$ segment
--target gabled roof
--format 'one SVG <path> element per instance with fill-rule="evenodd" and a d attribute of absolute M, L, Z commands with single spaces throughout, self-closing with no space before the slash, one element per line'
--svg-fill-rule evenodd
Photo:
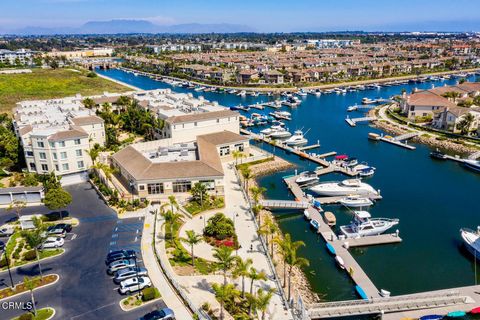
<path fill-rule="evenodd" d="M 88 137 L 88 134 L 83 130 L 79 128 L 72 128 L 72 129 L 61 131 L 59 131 L 52 135 L 47 139 L 50 141 L 55 141 L 68 140 L 82 138 Z"/>
<path fill-rule="evenodd" d="M 74 125 L 81 126 L 85 125 L 94 124 L 104 123 L 104 120 L 101 118 L 95 115 L 89 115 L 91 116 L 76 117 L 71 119 Z"/>
<path fill-rule="evenodd" d="M 450 107 L 457 107 L 454 103 L 443 97 L 437 94 L 430 91 L 419 91 L 408 96 L 407 101 L 408 105 L 419 106 L 429 106 Z"/>

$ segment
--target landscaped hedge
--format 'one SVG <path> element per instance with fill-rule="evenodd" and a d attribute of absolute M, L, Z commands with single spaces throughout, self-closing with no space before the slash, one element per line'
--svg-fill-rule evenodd
<path fill-rule="evenodd" d="M 36 251 L 32 249 L 28 251 L 23 254 L 23 258 L 28 261 L 32 261 L 32 260 L 36 259 Z"/>
<path fill-rule="evenodd" d="M 142 299 L 144 302 L 152 300 L 160 296 L 160 295 L 157 289 L 152 287 L 148 287 L 150 288 L 144 288 L 142 291 Z"/>

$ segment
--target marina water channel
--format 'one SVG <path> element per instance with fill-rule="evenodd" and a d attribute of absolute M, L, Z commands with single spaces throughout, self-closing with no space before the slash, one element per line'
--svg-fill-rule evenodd
<path fill-rule="evenodd" d="M 296 108 L 282 106 L 281 110 L 290 111 L 293 120 L 286 122 L 289 130 L 302 129 L 311 144 L 320 143 L 321 147 L 309 152 L 324 153 L 333 151 L 355 157 L 377 168 L 375 176 L 364 180 L 381 191 L 383 198 L 368 210 L 375 217 L 398 218 L 400 222 L 398 227 L 403 243 L 351 249 L 352 254 L 377 287 L 390 291 L 395 295 L 470 285 L 475 284 L 473 257 L 463 249 L 458 230 L 463 227 L 476 228 L 480 223 L 480 175 L 464 168 L 455 162 L 434 160 L 429 157 L 430 148 L 418 144 L 415 151 L 384 143 L 367 140 L 368 132 L 382 132 L 364 123 L 352 128 L 345 123 L 347 113 L 351 117 L 363 117 L 363 112 L 347 112 L 347 107 L 361 102 L 362 98 L 386 98 L 399 93 L 404 89 L 410 92 L 415 88 L 425 89 L 446 84 L 455 84 L 458 79 L 453 79 L 401 85 L 337 94 L 309 95 L 301 98 L 303 102 Z M 274 212 L 284 233 L 290 233 L 293 239 L 305 241 L 306 246 L 300 249 L 299 253 L 311 262 L 305 271 L 313 289 L 327 301 L 356 299 L 354 284 L 346 272 L 337 268 L 333 258 L 327 253 L 323 239 L 312 231 L 300 211 L 280 211 Z M 143 89 L 171 88 L 177 92 L 188 92 L 228 107 L 268 101 L 275 98 L 263 95 L 242 97 L 228 93 L 197 92 L 191 89 L 176 87 L 141 76 L 114 69 L 110 70 L 97 70 L 98 73 Z M 295 173 L 293 169 L 258 178 L 258 182 L 267 189 L 266 198 L 279 199 L 293 199 L 281 177 Z M 258 143 L 258 146 L 276 154 L 295 164 L 298 172 L 315 169 L 316 165 L 293 154 L 289 154 L 278 148 L 273 149 L 270 145 Z M 337 216 L 337 225 L 348 224 L 352 217 L 350 212 L 339 205 L 332 205 L 323 207 Z M 342 180 L 348 178 L 339 174 L 330 174 L 320 177 L 321 181 Z M 248 112 L 266 114 L 274 110 L 268 107 L 263 110 L 252 109 Z M 252 127 L 251 131 L 258 132 L 265 127 Z M 470 76 L 467 81 L 476 81 L 475 76 Z"/>

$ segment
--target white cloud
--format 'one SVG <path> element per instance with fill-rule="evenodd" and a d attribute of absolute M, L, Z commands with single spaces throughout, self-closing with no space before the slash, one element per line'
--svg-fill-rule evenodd
<path fill-rule="evenodd" d="M 146 20 L 151 22 L 155 24 L 162 25 L 170 25 L 175 23 L 176 21 L 173 17 L 161 16 L 153 16 L 155 17 L 151 17 L 139 18 L 142 20 Z M 139 19 L 138 17 L 137 19 Z"/>

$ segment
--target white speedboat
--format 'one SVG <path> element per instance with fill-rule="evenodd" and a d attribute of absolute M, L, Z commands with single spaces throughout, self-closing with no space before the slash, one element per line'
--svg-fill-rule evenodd
<path fill-rule="evenodd" d="M 283 128 L 281 128 L 269 134 L 269 137 L 273 139 L 279 139 L 288 138 L 292 136 L 292 134 L 287 130 Z"/>
<path fill-rule="evenodd" d="M 337 264 L 341 269 L 345 269 L 345 265 L 344 261 L 340 256 L 336 255 L 335 258 L 335 260 Z"/>
<path fill-rule="evenodd" d="M 247 91 L 243 90 L 241 91 L 236 95 L 239 96 L 246 96 L 246 92 Z"/>
<path fill-rule="evenodd" d="M 308 220 L 310 220 L 310 214 L 307 208 L 306 210 L 305 208 L 304 213 L 304 218 Z"/>
<path fill-rule="evenodd" d="M 368 184 L 362 182 L 358 179 L 349 179 L 339 182 L 329 182 L 321 183 L 308 189 L 315 193 L 322 196 L 341 196 L 356 195 L 360 195 L 379 194 L 373 187 Z"/>
<path fill-rule="evenodd" d="M 460 229 L 460 233 L 464 243 L 469 252 L 475 256 L 476 258 L 480 260 L 480 227 L 477 227 L 477 231 L 474 231 L 470 229 L 466 228 L 464 228 Z"/>
<path fill-rule="evenodd" d="M 480 172 L 480 160 L 464 160 L 463 165 L 464 163 L 464 166 L 470 169 L 475 171 Z"/>
<path fill-rule="evenodd" d="M 366 211 L 354 211 L 354 219 L 350 225 L 340 226 L 340 232 L 348 238 L 356 238 L 360 237 L 378 235 L 383 233 L 400 222 L 398 219 L 376 218 L 371 218 L 371 214 Z"/>
<path fill-rule="evenodd" d="M 307 171 L 300 173 L 299 177 L 294 181 L 300 186 L 303 186 L 317 181 L 318 179 L 318 177 L 316 173 L 312 171 Z"/>
<path fill-rule="evenodd" d="M 286 140 L 285 139 L 285 144 L 289 145 L 290 146 L 296 146 L 305 144 L 309 141 L 305 138 L 304 137 L 303 132 L 300 130 L 296 130 L 292 136 Z"/>
<path fill-rule="evenodd" d="M 351 207 L 355 208 L 360 207 L 367 207 L 373 205 L 373 203 L 370 199 L 366 198 L 353 196 L 349 196 L 344 198 L 339 201 L 339 203 L 346 207 Z"/>
<path fill-rule="evenodd" d="M 358 106 L 356 105 L 352 105 L 354 106 L 349 106 L 347 109 L 348 112 L 354 111 L 358 110 Z"/>

